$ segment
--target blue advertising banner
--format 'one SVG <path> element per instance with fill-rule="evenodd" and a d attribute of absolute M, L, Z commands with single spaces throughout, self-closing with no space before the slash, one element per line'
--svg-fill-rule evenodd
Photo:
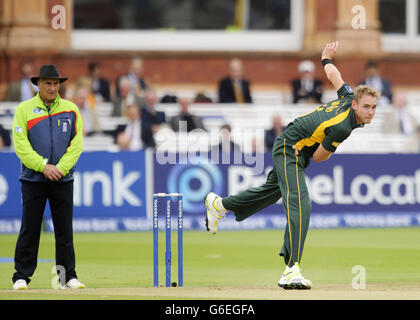
<path fill-rule="evenodd" d="M 273 164 L 271 154 L 253 155 L 240 154 L 238 158 L 223 159 L 218 161 L 197 155 L 190 157 L 184 154 L 168 155 L 164 159 L 150 151 L 134 152 L 84 152 L 76 166 L 74 188 L 74 231 L 117 231 L 122 230 L 135 231 L 151 229 L 152 193 L 183 193 L 184 229 L 204 229 L 205 209 L 203 203 L 204 196 L 211 191 L 223 196 L 238 193 L 250 187 L 262 185 Z M 307 183 L 312 201 L 311 228 L 360 227 L 396 227 L 420 225 L 420 155 L 386 154 L 362 155 L 336 154 L 328 161 L 321 163 L 311 163 L 306 171 Z M 18 232 L 20 227 L 21 205 L 21 196 L 19 180 L 20 162 L 14 153 L 0 153 L 0 232 Z M 239 223 L 229 214 L 223 221 L 221 229 L 284 228 L 286 221 L 281 201 Z M 47 230 L 53 230 L 48 205 L 45 215 Z"/>
<path fill-rule="evenodd" d="M 336 154 L 328 161 L 321 163 L 311 163 L 306 170 L 307 182 L 312 202 L 311 227 L 376 226 L 380 227 L 418 225 L 420 220 L 420 156 L 393 154 L 358 155 Z M 229 165 L 213 164 L 205 157 L 199 159 L 195 157 L 193 163 L 183 160 L 183 155 L 177 155 L 179 164 L 163 164 L 155 158 L 155 192 L 178 192 L 184 195 L 184 215 L 194 220 L 191 225 L 203 227 L 205 214 L 203 199 L 208 192 L 212 191 L 222 196 L 236 194 L 248 188 L 262 185 L 273 165 L 273 161 L 270 152 L 260 157 L 255 156 L 254 161 L 245 162 Z M 281 200 L 276 204 L 268 207 L 241 223 L 235 222 L 233 218 L 228 218 L 220 225 L 229 229 L 282 227 L 286 225 Z"/>
<path fill-rule="evenodd" d="M 147 220 L 146 215 L 147 198 L 146 183 L 146 151 L 137 152 L 120 152 L 116 153 L 102 152 L 86 152 L 82 154 L 76 166 L 76 170 L 74 174 L 74 231 L 113 231 L 131 229 L 133 222 L 138 223 L 137 219 Z M 14 153 L 1 153 L 0 184 L 0 232 L 17 232 L 20 226 L 21 208 L 21 197 L 19 177 L 20 169 L 20 162 Z M 48 204 L 44 215 L 48 231 L 52 229 L 51 215 Z"/>

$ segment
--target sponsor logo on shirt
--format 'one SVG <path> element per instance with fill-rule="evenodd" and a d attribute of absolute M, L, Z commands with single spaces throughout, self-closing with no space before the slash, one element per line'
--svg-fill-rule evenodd
<path fill-rule="evenodd" d="M 353 93 L 353 90 L 347 85 L 345 85 L 345 87 L 347 91 L 347 92 L 352 93 Z"/>
<path fill-rule="evenodd" d="M 33 113 L 37 114 L 41 114 L 45 112 L 45 110 L 41 108 L 35 108 L 31 111 L 33 111 Z"/>

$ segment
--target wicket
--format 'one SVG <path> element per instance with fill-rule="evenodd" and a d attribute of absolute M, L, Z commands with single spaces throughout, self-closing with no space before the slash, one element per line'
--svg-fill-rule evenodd
<path fill-rule="evenodd" d="M 165 198 L 166 232 L 166 250 L 165 254 L 166 274 L 166 287 L 171 287 L 171 266 L 172 262 L 171 243 L 171 205 L 172 197 L 176 198 L 178 202 L 178 286 L 183 288 L 183 194 L 173 193 L 168 194 L 164 193 L 158 193 L 153 195 L 153 263 L 154 287 L 158 287 L 159 285 L 158 244 L 159 219 L 158 218 L 158 198 Z"/>

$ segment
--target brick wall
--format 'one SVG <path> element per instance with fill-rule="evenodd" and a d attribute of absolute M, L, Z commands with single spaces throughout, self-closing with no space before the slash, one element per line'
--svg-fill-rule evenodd
<path fill-rule="evenodd" d="M 181 84 L 215 84 L 221 78 L 227 75 L 227 68 L 230 57 L 198 57 L 192 56 L 154 57 L 145 55 L 144 60 L 144 74 L 149 81 L 157 85 L 164 83 Z M 11 57 L 8 66 L 5 58 L 0 58 L 1 74 L 8 74 L 2 78 L 3 82 L 19 78 L 19 67 L 22 60 L 32 59 L 35 65 L 37 73 L 41 64 L 55 63 L 59 69 L 61 74 L 70 77 L 69 83 L 74 82 L 78 77 L 86 74 L 88 62 L 99 61 L 103 66 L 103 76 L 113 82 L 128 69 L 131 56 L 112 56 L 78 55 L 76 56 L 66 56 L 40 57 L 19 56 Z M 254 85 L 287 87 L 292 79 L 298 76 L 297 65 L 304 58 L 288 57 L 261 56 L 263 57 L 244 57 L 243 61 L 245 69 L 245 75 Z M 408 58 L 392 56 L 379 61 L 380 70 L 384 77 L 390 79 L 393 84 L 399 86 L 417 86 L 420 91 L 420 58 L 414 57 Z M 336 60 L 336 64 L 339 68 L 345 80 L 352 85 L 356 84 L 364 75 L 365 58 L 344 58 Z M 316 76 L 326 80 L 317 58 L 311 58 L 317 65 Z"/>
<path fill-rule="evenodd" d="M 336 23 L 338 15 L 338 4 L 336 0 L 320 0 L 316 2 L 316 29 L 319 31 L 331 31 L 336 29 Z"/>

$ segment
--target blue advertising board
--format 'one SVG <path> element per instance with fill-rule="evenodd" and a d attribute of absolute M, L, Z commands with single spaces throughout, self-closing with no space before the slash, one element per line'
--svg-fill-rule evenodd
<path fill-rule="evenodd" d="M 420 220 L 420 155 L 385 154 L 363 155 L 335 154 L 329 161 L 321 163 L 311 163 L 306 170 L 307 182 L 312 202 L 311 227 L 378 226 L 377 227 L 418 225 Z M 171 164 L 162 164 L 155 160 L 155 187 L 161 192 L 178 192 L 184 194 L 184 214 L 195 221 L 190 224 L 202 227 L 205 214 L 203 199 L 208 192 L 212 191 L 224 196 L 238 193 L 248 188 L 262 185 L 273 165 L 272 155 L 267 153 L 250 164 L 240 163 L 231 165 L 213 164 L 205 156 L 195 163 Z M 276 204 L 268 207 L 241 223 L 236 223 L 232 217 L 228 218 L 219 226 L 234 229 L 266 227 L 285 227 L 285 218 L 281 200 Z"/>
<path fill-rule="evenodd" d="M 167 163 L 150 151 L 134 152 L 84 152 L 76 165 L 74 188 L 74 231 L 124 231 L 151 230 L 151 194 L 161 192 L 183 194 L 184 229 L 204 229 L 205 211 L 203 201 L 206 194 L 212 191 L 224 196 L 237 193 L 251 187 L 263 184 L 274 163 L 270 153 L 252 157 L 241 154 L 239 158 L 226 161 L 214 161 L 206 157 L 189 158 L 185 155 L 177 154 Z M 359 155 L 336 154 L 328 161 L 321 163 L 313 163 L 306 169 L 307 183 L 312 201 L 311 228 L 352 227 L 374 227 L 415 226 L 420 225 L 420 155 L 386 154 Z M 0 153 L 0 232 L 18 232 L 20 227 L 21 205 L 20 184 L 18 178 L 21 164 L 14 153 Z M 242 222 L 236 222 L 232 215 L 227 215 L 220 227 L 228 229 L 284 228 L 286 221 L 281 201 L 268 207 Z M 47 230 L 53 230 L 48 205 L 45 216 Z"/>
<path fill-rule="evenodd" d="M 146 221 L 147 192 L 146 187 L 146 151 L 137 152 L 120 152 L 116 153 L 104 152 L 86 152 L 82 154 L 76 166 L 74 177 L 74 231 L 107 231 L 128 230 L 139 219 Z M 21 211 L 21 197 L 19 177 L 20 167 L 20 162 L 14 153 L 1 153 L 0 184 L 0 232 L 15 232 L 19 230 Z M 48 204 L 44 215 L 47 229 L 52 229 L 51 215 Z"/>

